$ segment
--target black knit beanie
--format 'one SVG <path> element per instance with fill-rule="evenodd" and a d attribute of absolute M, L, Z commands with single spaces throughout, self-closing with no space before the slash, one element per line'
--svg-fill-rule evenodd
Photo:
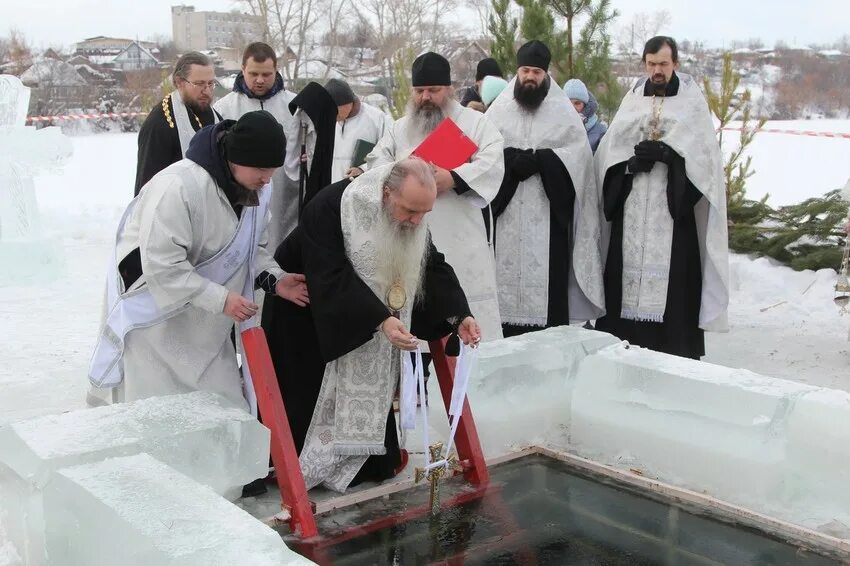
<path fill-rule="evenodd" d="M 332 78 L 326 83 L 324 87 L 332 97 L 337 106 L 341 106 L 355 102 L 356 98 L 355 94 L 349 85 L 349 84 L 341 80 Z"/>
<path fill-rule="evenodd" d="M 260 168 L 276 168 L 283 165 L 285 157 L 286 141 L 282 126 L 277 121 L 272 114 L 264 110 L 246 112 L 226 133 L 223 141 L 227 160 L 238 165 Z"/>

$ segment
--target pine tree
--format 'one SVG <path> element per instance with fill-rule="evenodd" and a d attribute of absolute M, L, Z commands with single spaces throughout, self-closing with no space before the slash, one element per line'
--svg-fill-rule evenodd
<path fill-rule="evenodd" d="M 576 55 L 574 47 L 574 27 L 577 18 L 590 13 L 593 8 L 593 0 L 546 0 L 549 7 L 566 20 L 566 29 L 563 35 L 565 42 L 566 60 L 561 70 L 569 77 L 575 77 L 575 63 Z"/>
<path fill-rule="evenodd" d="M 611 68 L 610 49 L 611 41 L 609 27 L 619 13 L 611 8 L 611 0 L 600 0 L 590 6 L 587 19 L 579 34 L 579 39 L 575 47 L 575 62 L 572 76 L 581 79 L 596 96 L 603 114 L 610 119 L 618 107 L 624 93 Z"/>
<path fill-rule="evenodd" d="M 796 270 L 831 268 L 837 269 L 841 263 L 846 233 L 841 228 L 846 220 L 848 203 L 842 199 L 839 190 L 832 190 L 823 197 L 808 199 L 799 204 L 780 207 L 776 212 L 771 224 L 780 228 L 765 228 L 767 236 L 763 244 L 763 254 L 781 261 Z"/>
<path fill-rule="evenodd" d="M 719 121 L 718 141 L 722 149 L 725 128 L 734 120 L 741 119 L 740 143 L 737 149 L 730 154 L 724 164 L 724 173 L 727 197 L 727 206 L 730 220 L 735 221 L 739 210 L 746 202 L 746 182 L 755 172 L 752 168 L 752 155 L 743 160 L 744 153 L 766 121 L 762 118 L 756 121 L 756 125 L 752 126 L 752 113 L 751 94 L 749 90 L 745 90 L 739 96 L 737 92 L 740 82 L 740 77 L 733 64 L 731 53 L 726 53 L 723 57 L 723 69 L 719 91 L 715 90 L 706 77 L 703 82 L 709 108 Z"/>
<path fill-rule="evenodd" d="M 405 113 L 411 90 L 411 81 L 408 74 L 412 64 L 414 56 L 412 48 L 401 48 L 392 57 L 392 75 L 393 81 L 392 104 L 391 113 L 396 120 L 402 117 Z"/>
<path fill-rule="evenodd" d="M 829 268 L 838 268 L 842 260 L 845 233 L 842 227 L 846 217 L 848 204 L 837 189 L 820 198 L 810 198 L 798 204 L 779 207 L 776 211 L 767 204 L 768 195 L 756 202 L 746 197 L 746 182 L 755 172 L 752 168 L 752 156 L 742 157 L 766 121 L 760 118 L 753 123 L 750 91 L 737 94 L 740 78 L 734 67 L 730 53 L 724 57 L 723 71 L 719 90 L 714 89 L 707 79 L 703 81 L 710 110 L 720 122 L 718 140 L 722 147 L 724 129 L 734 120 L 741 120 L 740 144 L 726 159 L 723 167 L 727 198 L 727 207 L 729 223 L 729 246 L 733 251 L 770 257 L 797 270 Z"/>
<path fill-rule="evenodd" d="M 518 24 L 517 20 L 510 14 L 510 0 L 491 0 L 491 12 L 489 16 L 488 29 L 491 35 L 491 55 L 498 63 L 503 72 L 508 73 L 516 69 L 516 57 L 515 42 Z"/>
<path fill-rule="evenodd" d="M 520 23 L 520 32 L 524 41 L 539 40 L 548 46 L 552 55 L 550 72 L 558 82 L 563 75 L 566 58 L 566 45 L 564 35 L 555 31 L 555 20 L 548 4 L 548 0 L 516 0 L 518 5 L 523 9 L 522 17 Z"/>

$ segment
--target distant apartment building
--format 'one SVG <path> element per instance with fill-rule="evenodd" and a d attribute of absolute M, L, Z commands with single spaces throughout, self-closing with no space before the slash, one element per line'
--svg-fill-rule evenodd
<path fill-rule="evenodd" d="M 183 51 L 192 50 L 202 51 L 216 48 L 227 47 L 242 49 L 247 43 L 263 39 L 263 26 L 262 17 L 230 12 L 196 11 L 194 6 L 180 5 L 171 7 L 172 15 L 173 39 L 178 49 Z"/>

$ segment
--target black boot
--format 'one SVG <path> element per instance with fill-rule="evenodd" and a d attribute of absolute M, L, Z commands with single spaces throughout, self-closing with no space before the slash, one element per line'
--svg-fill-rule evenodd
<path fill-rule="evenodd" d="M 243 487 L 242 494 L 242 498 L 249 497 L 255 497 L 267 493 L 268 490 L 265 482 L 265 478 L 261 478 L 251 482 Z"/>

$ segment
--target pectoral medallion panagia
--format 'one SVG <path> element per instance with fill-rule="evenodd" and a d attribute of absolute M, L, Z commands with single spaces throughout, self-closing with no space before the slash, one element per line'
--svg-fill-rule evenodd
<path fill-rule="evenodd" d="M 387 304 L 391 310 L 398 312 L 402 310 L 406 304 L 407 297 L 405 289 L 400 282 L 394 282 L 387 292 L 386 298 Z"/>

